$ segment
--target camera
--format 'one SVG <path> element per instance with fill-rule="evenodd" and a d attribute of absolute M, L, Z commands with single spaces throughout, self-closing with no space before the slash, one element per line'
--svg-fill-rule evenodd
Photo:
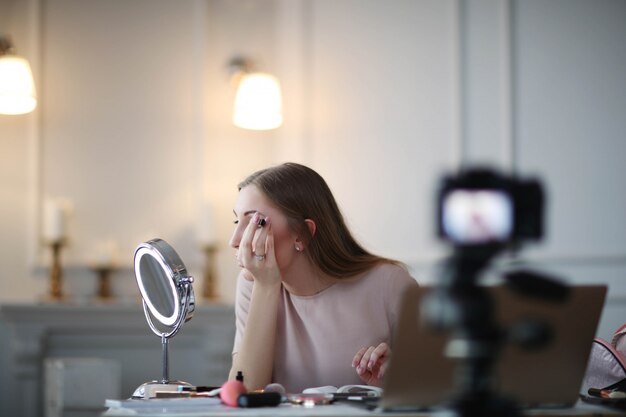
<path fill-rule="evenodd" d="M 531 178 L 523 179 L 484 167 L 475 166 L 461 170 L 458 174 L 444 176 L 436 193 L 436 218 L 438 236 L 452 245 L 452 253 L 443 265 L 440 282 L 423 302 L 421 308 L 423 320 L 433 329 L 450 332 L 450 338 L 444 351 L 449 356 L 459 360 L 451 406 L 455 416 L 520 417 L 521 413 L 515 401 L 498 393 L 492 373 L 504 344 L 511 343 L 524 347 L 541 347 L 549 343 L 551 329 L 539 319 L 522 319 L 504 329 L 498 322 L 495 304 L 485 286 L 478 283 L 479 279 L 489 267 L 490 261 L 500 252 L 527 241 L 540 240 L 543 236 L 544 191 L 539 181 Z M 568 294 L 567 287 L 551 278 L 533 271 L 513 270 L 502 275 L 506 286 L 526 296 L 557 302 L 565 299 Z"/>
<path fill-rule="evenodd" d="M 466 247 L 495 245 L 500 246 L 527 240 L 540 240 L 543 234 L 543 218 L 544 194 L 540 182 L 535 179 L 519 179 L 512 176 L 506 176 L 492 169 L 479 167 L 461 171 L 457 176 L 444 176 L 437 197 L 437 220 L 439 237 L 457 246 Z"/>

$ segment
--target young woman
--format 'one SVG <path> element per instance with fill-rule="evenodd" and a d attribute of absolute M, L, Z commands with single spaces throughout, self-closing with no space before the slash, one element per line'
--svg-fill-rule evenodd
<path fill-rule="evenodd" d="M 239 195 L 234 209 L 236 227 L 229 244 L 234 248 L 241 271 L 238 278 L 236 300 L 236 332 L 232 357 L 231 380 L 241 370 L 248 389 L 261 389 L 271 382 L 281 383 L 288 392 L 297 393 L 308 387 L 357 384 L 381 385 L 390 354 L 390 341 L 402 292 L 408 287 L 418 284 L 398 262 L 371 254 L 357 243 L 347 228 L 332 193 L 323 178 L 310 168 L 294 163 L 288 163 L 253 173 L 239 185 Z"/>

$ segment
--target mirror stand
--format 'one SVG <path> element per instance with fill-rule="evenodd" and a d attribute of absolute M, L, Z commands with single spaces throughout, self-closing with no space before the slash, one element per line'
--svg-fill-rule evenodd
<path fill-rule="evenodd" d="M 162 379 L 147 382 L 138 387 L 131 396 L 136 399 L 148 399 L 158 397 L 158 393 L 179 393 L 182 387 L 192 385 L 183 381 L 169 381 L 169 360 L 168 349 L 169 339 L 175 335 L 186 321 L 190 320 L 195 309 L 195 299 L 192 285 L 194 278 L 187 275 L 184 265 L 173 249 L 159 238 L 139 245 L 135 255 L 135 270 L 138 282 L 142 295 L 142 305 L 146 319 L 153 333 L 161 338 L 162 352 Z M 154 323 L 153 318 L 160 322 L 161 329 Z M 164 331 L 163 327 L 169 330 Z"/>
<path fill-rule="evenodd" d="M 149 326 L 156 335 L 161 337 L 162 353 L 162 379 L 159 381 L 155 380 L 147 382 L 138 387 L 133 393 L 132 398 L 140 398 L 147 399 L 156 397 L 158 392 L 181 392 L 179 387 L 192 385 L 190 383 L 182 381 L 169 381 L 169 356 L 168 352 L 169 342 L 169 338 L 173 337 L 178 331 L 181 328 L 193 297 L 190 292 L 191 284 L 193 281 L 193 277 L 182 277 L 181 282 L 184 288 L 184 296 L 183 311 L 180 317 L 173 326 L 174 328 L 169 333 L 165 332 L 161 332 L 153 322 L 152 317 L 145 302 L 142 303 Z"/>
<path fill-rule="evenodd" d="M 191 386 L 191 384 L 183 381 L 169 381 L 169 374 L 168 342 L 169 338 L 166 333 L 161 333 L 162 352 L 163 378 L 159 381 L 155 380 L 147 382 L 138 387 L 133 393 L 132 398 L 141 398 L 143 399 L 156 398 L 158 393 L 164 392 L 167 393 L 171 392 L 176 393 L 181 391 L 180 387 L 187 386 Z"/>

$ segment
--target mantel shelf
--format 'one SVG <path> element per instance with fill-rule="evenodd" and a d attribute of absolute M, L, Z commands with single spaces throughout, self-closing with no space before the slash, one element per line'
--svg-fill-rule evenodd
<path fill-rule="evenodd" d="M 8 324 L 28 323 L 35 324 L 41 324 L 46 327 L 59 325 L 65 327 L 71 324 L 72 327 L 98 326 L 107 327 L 117 327 L 136 326 L 137 324 L 146 325 L 143 309 L 140 304 L 93 303 L 89 304 L 55 303 L 8 303 L 0 305 L 0 320 Z M 196 305 L 194 313 L 194 318 L 184 325 L 186 329 L 206 326 L 206 321 L 197 318 L 223 316 L 233 316 L 233 307 L 227 304 L 217 303 L 208 304 Z"/>

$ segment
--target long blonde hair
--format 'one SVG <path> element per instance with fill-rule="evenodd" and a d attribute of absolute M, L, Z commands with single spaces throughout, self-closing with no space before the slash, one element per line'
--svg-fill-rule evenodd
<path fill-rule="evenodd" d="M 401 265 L 399 262 L 372 254 L 362 247 L 354 238 L 347 227 L 337 204 L 326 182 L 317 172 L 303 165 L 291 163 L 284 164 L 258 171 L 250 175 L 238 185 L 239 190 L 251 184 L 256 186 L 273 204 L 285 214 L 290 228 L 304 238 L 306 245 L 305 253 L 316 267 L 324 273 L 338 278 L 355 276 L 381 263 L 391 263 Z M 306 218 L 313 220 L 317 226 L 313 237 L 305 222 Z"/>

